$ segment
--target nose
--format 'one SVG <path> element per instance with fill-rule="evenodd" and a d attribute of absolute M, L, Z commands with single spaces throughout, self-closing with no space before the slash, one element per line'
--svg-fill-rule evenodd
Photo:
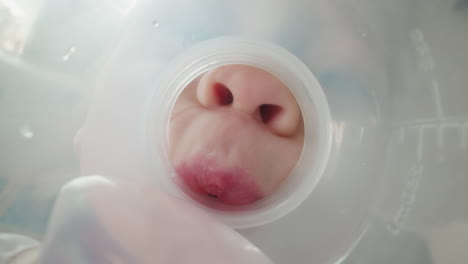
<path fill-rule="evenodd" d="M 201 78 L 197 87 L 197 98 L 200 104 L 208 108 L 215 110 L 221 108 L 228 108 L 240 111 L 249 115 L 257 121 L 263 124 L 273 133 L 279 136 L 286 137 L 294 135 L 298 129 L 301 117 L 300 109 L 298 104 L 288 87 L 284 85 L 281 81 L 269 73 L 265 71 L 255 67 L 244 65 L 226 65 L 207 72 Z"/>

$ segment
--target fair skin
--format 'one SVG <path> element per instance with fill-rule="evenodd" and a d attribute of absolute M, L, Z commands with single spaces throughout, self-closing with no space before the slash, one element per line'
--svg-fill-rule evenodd
<path fill-rule="evenodd" d="M 179 177 L 180 183 L 194 193 L 209 197 L 218 202 L 229 205 L 247 205 L 273 193 L 289 175 L 295 166 L 301 153 L 304 137 L 304 128 L 299 105 L 290 91 L 281 81 L 266 71 L 248 65 L 225 65 L 207 72 L 190 83 L 182 93 L 175 104 L 171 117 L 169 131 L 169 157 Z"/>

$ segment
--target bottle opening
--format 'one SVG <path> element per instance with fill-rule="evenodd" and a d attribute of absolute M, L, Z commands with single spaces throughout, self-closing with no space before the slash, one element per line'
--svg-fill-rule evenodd
<path fill-rule="evenodd" d="M 188 84 L 177 98 L 170 116 L 168 135 L 168 157 L 175 171 L 177 182 L 199 200 L 206 200 L 204 204 L 217 207 L 221 205 L 240 206 L 249 205 L 273 194 L 289 176 L 299 160 L 304 141 L 304 125 L 299 105 L 288 87 L 273 75 L 259 68 L 247 65 L 236 64 L 219 66 L 198 76 Z"/>
<path fill-rule="evenodd" d="M 149 125 L 148 136 L 154 159 L 160 159 L 155 168 L 156 176 L 167 191 L 191 201 L 204 208 L 235 228 L 250 227 L 267 223 L 286 215 L 305 200 L 320 179 L 327 163 L 330 150 L 330 115 L 327 102 L 319 84 L 307 67 L 291 53 L 273 44 L 259 41 L 227 37 L 204 42 L 193 48 L 173 62 L 157 85 L 157 90 L 150 102 L 148 119 Z"/>

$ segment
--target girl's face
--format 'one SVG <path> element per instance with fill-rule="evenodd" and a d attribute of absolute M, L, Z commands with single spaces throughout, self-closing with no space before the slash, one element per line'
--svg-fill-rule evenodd
<path fill-rule="evenodd" d="M 178 98 L 171 115 L 169 131 L 169 156 L 179 178 L 180 183 L 195 193 L 211 197 L 221 203 L 232 205 L 247 205 L 273 193 L 290 174 L 300 156 L 304 139 L 304 128 L 300 108 L 294 97 L 286 86 L 274 76 L 258 68 L 244 65 L 226 65 L 204 73 L 189 84 Z"/>

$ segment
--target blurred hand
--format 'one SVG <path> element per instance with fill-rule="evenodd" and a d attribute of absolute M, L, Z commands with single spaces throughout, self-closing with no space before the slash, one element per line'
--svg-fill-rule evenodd
<path fill-rule="evenodd" d="M 161 263 L 165 264 L 192 263 L 208 264 L 213 263 L 272 263 L 256 247 L 232 229 L 219 222 L 201 210 L 179 199 L 166 195 L 153 186 L 144 187 L 121 182 L 115 182 L 100 176 L 90 176 L 73 180 L 62 189 L 51 219 L 40 262 L 50 264 L 61 263 Z"/>

